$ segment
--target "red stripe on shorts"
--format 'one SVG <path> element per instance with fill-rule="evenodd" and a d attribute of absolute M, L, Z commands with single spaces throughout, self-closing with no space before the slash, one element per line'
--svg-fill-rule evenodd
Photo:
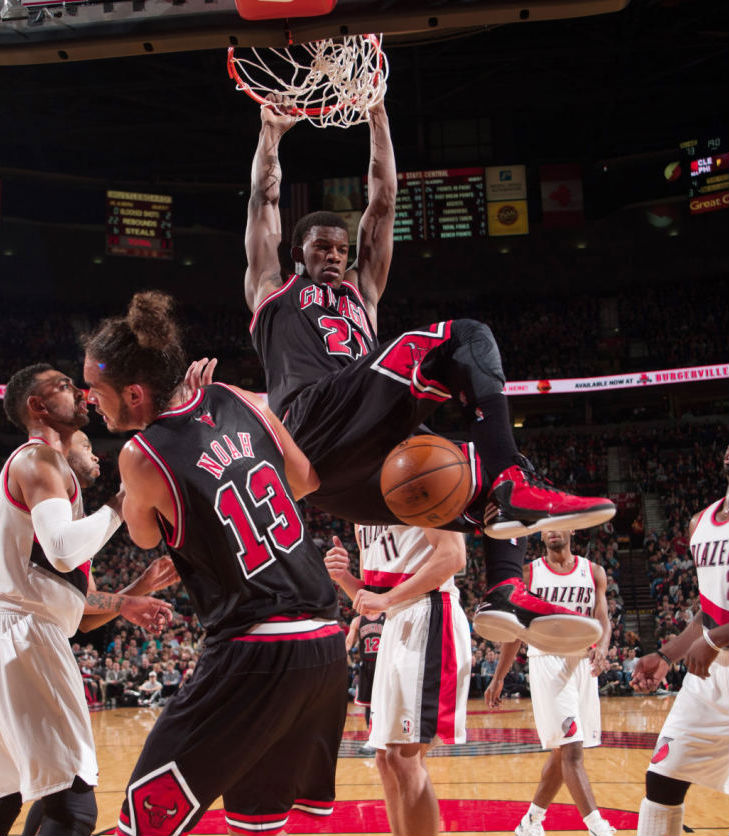
<path fill-rule="evenodd" d="M 442 651 L 437 732 L 444 744 L 451 744 L 455 742 L 455 716 L 458 680 L 457 673 L 457 661 L 453 622 L 452 601 L 449 593 L 441 593 L 443 609 Z"/>

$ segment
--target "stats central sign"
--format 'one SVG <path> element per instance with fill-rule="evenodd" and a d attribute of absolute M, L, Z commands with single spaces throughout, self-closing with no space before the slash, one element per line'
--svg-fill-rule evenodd
<path fill-rule="evenodd" d="M 173 255 L 172 224 L 172 196 L 116 191 L 107 191 L 106 208 L 106 254 L 163 259 L 171 259 Z"/>

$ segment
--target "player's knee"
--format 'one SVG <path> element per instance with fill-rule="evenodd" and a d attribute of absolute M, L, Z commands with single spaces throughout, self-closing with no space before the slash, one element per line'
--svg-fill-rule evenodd
<path fill-rule="evenodd" d="M 451 338 L 454 343 L 452 375 L 453 379 L 449 382 L 452 393 L 463 392 L 469 401 L 477 403 L 481 398 L 500 393 L 503 389 L 505 379 L 499 349 L 491 329 L 483 323 L 468 319 L 454 320 L 451 329 Z"/>
<path fill-rule="evenodd" d="M 0 835 L 3 836 L 9 832 L 10 828 L 19 814 L 22 806 L 22 798 L 20 792 L 0 797 Z"/>
<path fill-rule="evenodd" d="M 44 801 L 44 816 L 38 836 L 90 836 L 95 827 L 98 813 L 96 801 L 93 788 L 76 776 L 72 787 L 46 797 Z"/>
<path fill-rule="evenodd" d="M 386 764 L 390 771 L 397 776 L 399 781 L 407 780 L 408 777 L 418 773 L 422 768 L 422 752 L 420 744 L 405 744 L 394 746 L 388 746 L 385 755 Z"/>
<path fill-rule="evenodd" d="M 646 773 L 646 798 L 651 802 L 667 806 L 677 806 L 683 803 L 690 784 L 689 782 L 671 778 L 649 770 Z"/>
<path fill-rule="evenodd" d="M 583 761 L 583 747 L 581 742 L 575 742 L 573 743 L 566 744 L 560 747 L 560 759 L 562 763 L 567 766 L 575 766 L 581 764 Z"/>
<path fill-rule="evenodd" d="M 391 769 L 387 757 L 387 751 L 382 749 L 377 749 L 375 755 L 375 763 L 381 775 L 391 772 Z"/>

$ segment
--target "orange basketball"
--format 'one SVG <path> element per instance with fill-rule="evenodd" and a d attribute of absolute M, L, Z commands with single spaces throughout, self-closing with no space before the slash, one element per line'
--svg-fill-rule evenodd
<path fill-rule="evenodd" d="M 410 438 L 395 447 L 387 457 L 382 467 L 380 479 L 381 492 L 389 509 L 405 524 L 424 527 L 439 527 L 451 521 L 465 509 L 471 495 L 472 489 L 470 466 L 465 456 L 457 446 L 442 437 L 431 435 L 419 435 Z"/>

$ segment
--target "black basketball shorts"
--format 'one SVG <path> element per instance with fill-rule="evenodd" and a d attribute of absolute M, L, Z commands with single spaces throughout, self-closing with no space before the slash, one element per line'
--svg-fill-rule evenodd
<path fill-rule="evenodd" d="M 342 369 L 323 378 L 300 393 L 290 406 L 283 423 L 314 466 L 321 481 L 320 488 L 306 499 L 313 505 L 335 516 L 362 524 L 402 524 L 385 505 L 379 486 L 379 475 L 382 463 L 393 447 L 414 433 L 437 407 L 451 398 L 450 392 L 439 380 L 445 377 L 444 371 L 451 362 L 451 321 L 446 321 L 405 333 Z M 472 449 L 470 453 L 474 486 L 474 505 L 481 504 L 482 479 L 477 459 Z M 456 525 L 457 530 L 466 530 L 473 525 Z M 481 520 L 482 511 L 474 516 Z"/>
<path fill-rule="evenodd" d="M 130 836 L 173 836 L 190 830 L 213 801 L 222 794 L 230 833 L 275 832 L 283 828 L 292 807 L 325 816 L 333 809 L 336 761 L 347 710 L 347 666 L 343 632 L 323 637 L 298 640 L 234 640 L 218 643 L 204 650 L 191 680 L 169 701 L 151 731 L 131 777 L 116 832 Z"/>

